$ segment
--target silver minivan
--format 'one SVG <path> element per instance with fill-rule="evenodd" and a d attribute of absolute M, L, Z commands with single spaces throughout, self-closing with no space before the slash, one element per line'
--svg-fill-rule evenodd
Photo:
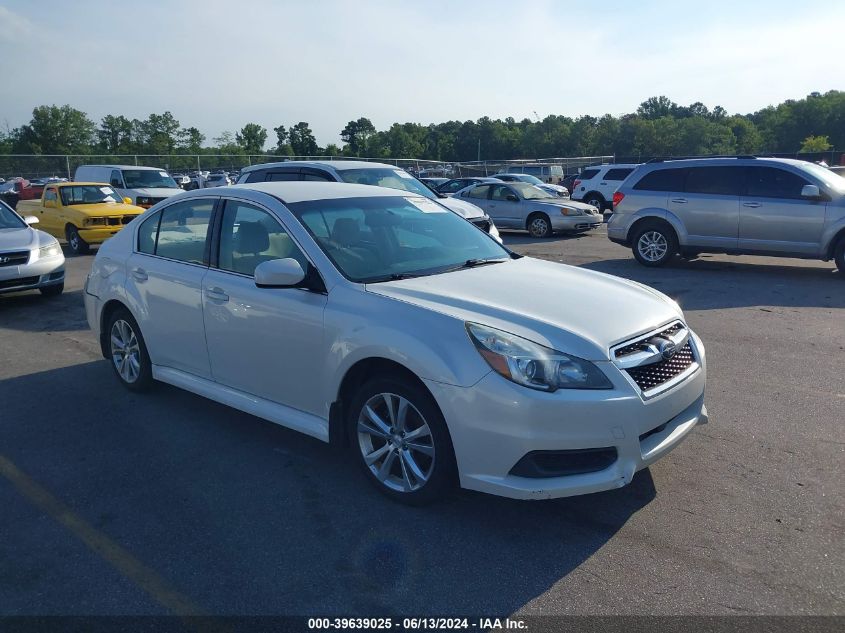
<path fill-rule="evenodd" d="M 845 179 L 816 164 L 790 159 L 739 157 L 649 162 L 639 167 L 625 180 L 614 195 L 614 212 L 608 224 L 608 236 L 611 241 L 630 247 L 637 261 L 646 266 L 661 266 L 674 256 L 693 257 L 703 252 L 714 252 L 807 258 L 827 261 L 834 259 L 839 270 L 845 274 Z"/>

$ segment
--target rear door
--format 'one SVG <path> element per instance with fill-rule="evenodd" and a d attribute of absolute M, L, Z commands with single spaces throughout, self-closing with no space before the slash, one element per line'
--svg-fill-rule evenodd
<path fill-rule="evenodd" d="M 822 232 L 825 224 L 826 202 L 822 200 L 812 200 L 801 197 L 802 187 L 813 183 L 797 174 L 782 168 L 762 166 L 747 168 L 746 188 L 740 202 L 739 246 L 744 250 L 816 255 L 820 252 Z"/>
<path fill-rule="evenodd" d="M 507 185 L 502 184 L 500 185 L 492 185 L 492 189 L 490 195 L 490 200 L 488 204 L 489 214 L 498 227 L 517 228 L 525 228 L 525 219 L 522 217 L 524 213 L 524 206 L 519 197 L 513 189 Z M 516 200 L 508 200 L 508 196 L 516 197 Z"/>
<path fill-rule="evenodd" d="M 730 250 L 735 250 L 738 246 L 739 218 L 739 195 L 743 184 L 744 166 L 710 166 L 705 167 L 690 167 L 687 171 L 684 193 L 669 193 L 667 209 L 678 218 L 688 232 L 688 245 Z"/>
<path fill-rule="evenodd" d="M 129 258 L 126 290 L 137 302 L 135 314 L 144 337 L 153 364 L 181 370 L 205 378 L 212 378 L 204 329 L 202 299 L 202 282 L 208 269 L 212 219 L 218 198 L 203 197 L 172 204 L 148 218 L 139 226 L 136 250 Z"/>
<path fill-rule="evenodd" d="M 489 198 L 491 192 L 492 186 L 488 184 L 480 184 L 462 193 L 461 196 L 471 203 L 479 207 L 487 213 L 490 217 L 494 219 L 494 223 L 498 226 L 499 224 L 493 210 L 493 206 L 490 201 Z"/>

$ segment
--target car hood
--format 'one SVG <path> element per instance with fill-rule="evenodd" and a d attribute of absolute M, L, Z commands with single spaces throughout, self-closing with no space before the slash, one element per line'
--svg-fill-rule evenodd
<path fill-rule="evenodd" d="M 142 188 L 138 189 L 132 189 L 132 191 L 137 192 L 137 195 L 143 196 L 165 198 L 182 193 L 183 190 L 179 188 Z"/>
<path fill-rule="evenodd" d="M 37 232 L 29 227 L 0 229 L 0 251 L 28 250 L 34 248 L 38 245 L 38 237 Z"/>
<path fill-rule="evenodd" d="M 484 214 L 483 210 L 479 207 L 473 204 L 457 198 L 451 197 L 437 199 L 439 203 L 461 216 L 468 219 L 482 217 Z"/>
<path fill-rule="evenodd" d="M 684 316 L 675 302 L 654 289 L 628 280 L 572 266 L 524 257 L 516 260 L 430 276 L 366 285 L 367 291 L 452 316 L 457 319 L 479 323 L 513 333 L 543 345 L 593 361 L 609 360 L 609 347 Z"/>
<path fill-rule="evenodd" d="M 133 205 L 129 205 L 121 203 L 90 203 L 86 204 L 69 205 L 71 208 L 92 217 L 103 217 L 119 215 L 130 215 L 143 213 L 146 209 Z"/>
<path fill-rule="evenodd" d="M 535 200 L 530 202 L 535 202 L 539 204 L 546 204 L 558 207 L 567 207 L 583 211 L 585 213 L 598 213 L 598 209 L 594 206 L 585 203 L 572 200 L 569 198 L 556 198 L 558 199 Z"/>

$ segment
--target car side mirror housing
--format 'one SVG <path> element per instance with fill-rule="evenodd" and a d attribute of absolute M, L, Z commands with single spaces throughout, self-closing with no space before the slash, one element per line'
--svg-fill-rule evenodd
<path fill-rule="evenodd" d="M 801 192 L 801 197 L 805 198 L 814 199 L 821 199 L 821 193 L 819 187 L 816 185 L 809 184 L 803 186 Z"/>
<path fill-rule="evenodd" d="M 512 194 L 508 194 L 505 199 L 511 202 L 517 202 L 520 200 L 519 199 L 516 195 Z"/>
<path fill-rule="evenodd" d="M 133 203 L 132 199 L 128 197 L 124 197 L 122 200 L 124 204 L 129 205 L 133 205 Z"/>
<path fill-rule="evenodd" d="M 256 286 L 263 288 L 284 288 L 295 287 L 302 283 L 306 276 L 305 272 L 299 262 L 292 258 L 284 258 L 265 261 L 258 265 L 255 270 L 254 277 Z"/>
<path fill-rule="evenodd" d="M 24 217 L 24 220 L 27 225 L 34 225 L 39 223 L 39 219 L 37 217 L 29 215 Z"/>

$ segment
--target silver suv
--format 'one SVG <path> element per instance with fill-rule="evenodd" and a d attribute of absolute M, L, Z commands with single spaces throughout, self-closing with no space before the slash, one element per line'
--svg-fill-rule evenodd
<path fill-rule="evenodd" d="M 825 168 L 805 161 L 769 158 L 743 157 L 652 162 L 642 165 L 627 178 L 614 195 L 614 212 L 608 224 L 608 239 L 631 248 L 636 259 L 645 266 L 661 266 L 675 255 L 694 257 L 702 252 L 714 252 L 807 258 L 828 261 L 834 258 L 839 271 L 845 274 L 845 179 Z"/>

